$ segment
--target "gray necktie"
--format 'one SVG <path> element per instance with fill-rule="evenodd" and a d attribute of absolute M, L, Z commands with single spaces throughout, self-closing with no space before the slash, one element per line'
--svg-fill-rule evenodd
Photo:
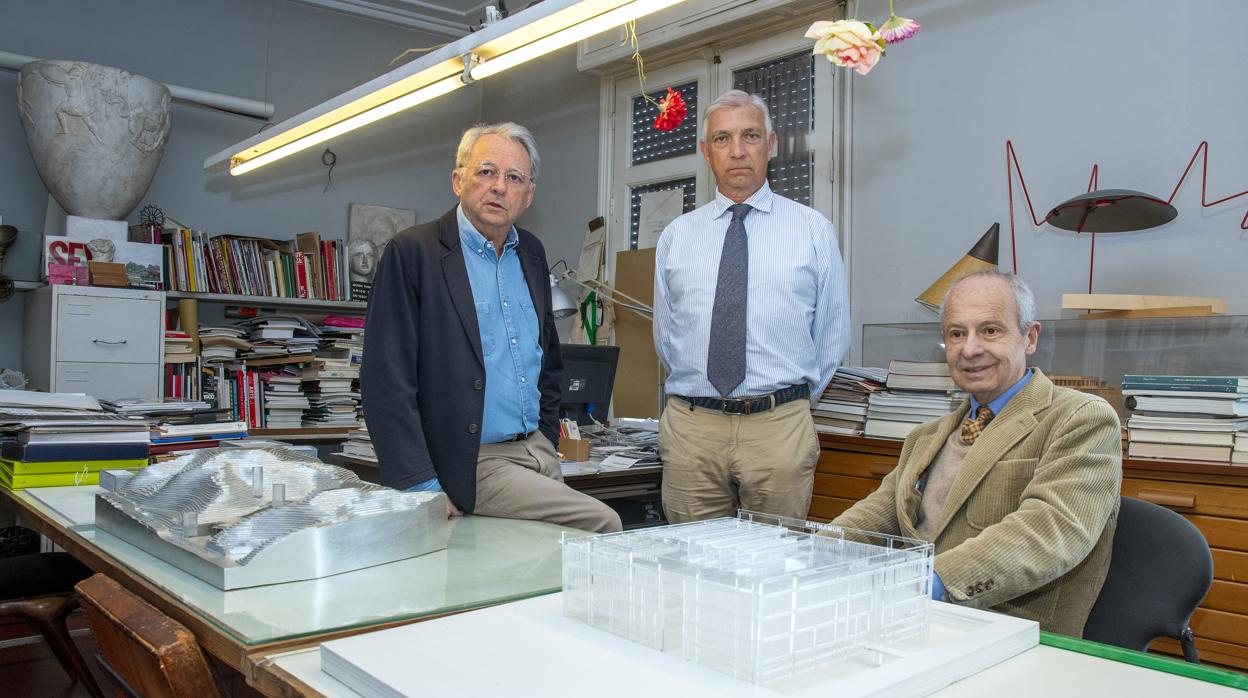
<path fill-rule="evenodd" d="M 727 230 L 722 250 L 711 323 L 707 370 L 708 379 L 722 397 L 726 397 L 744 380 L 746 369 L 746 336 L 748 269 L 748 241 L 744 225 L 744 218 L 752 208 L 749 204 L 736 204 L 730 207 L 732 218 Z"/>

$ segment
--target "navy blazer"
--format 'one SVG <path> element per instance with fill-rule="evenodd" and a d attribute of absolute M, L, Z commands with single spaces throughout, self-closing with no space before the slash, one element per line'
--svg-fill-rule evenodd
<path fill-rule="evenodd" d="M 365 419 L 379 460 L 383 485 L 403 489 L 436 477 L 455 505 L 468 514 L 475 509 L 476 471 L 484 406 L 485 371 L 475 305 L 460 241 L 455 207 L 439 219 L 401 231 L 387 246 L 376 271 L 368 305 L 361 382 Z M 553 443 L 557 443 L 561 360 L 553 314 L 546 256 L 541 242 L 529 232 L 519 228 L 517 253 L 541 327 L 539 341 L 543 351 L 541 374 L 539 430 Z"/>

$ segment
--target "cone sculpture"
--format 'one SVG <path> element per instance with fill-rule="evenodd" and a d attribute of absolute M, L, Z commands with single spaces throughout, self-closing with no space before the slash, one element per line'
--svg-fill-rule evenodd
<path fill-rule="evenodd" d="M 996 269 L 998 260 L 999 235 L 1000 223 L 994 223 L 984 234 L 975 245 L 915 300 L 922 305 L 932 310 L 938 311 L 948 289 L 959 280 L 977 271 Z"/>

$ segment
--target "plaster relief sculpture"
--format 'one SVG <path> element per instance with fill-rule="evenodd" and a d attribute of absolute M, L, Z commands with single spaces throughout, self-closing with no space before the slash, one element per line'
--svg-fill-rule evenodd
<path fill-rule="evenodd" d="M 120 221 L 135 207 L 149 186 L 163 153 L 171 127 L 170 92 L 162 83 L 115 68 L 80 62 L 41 60 L 23 65 L 17 83 L 18 106 L 30 149 L 38 171 L 50 193 L 70 215 Z"/>

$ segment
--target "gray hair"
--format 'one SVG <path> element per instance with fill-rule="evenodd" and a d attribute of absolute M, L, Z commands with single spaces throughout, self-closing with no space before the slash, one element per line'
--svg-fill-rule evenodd
<path fill-rule="evenodd" d="M 946 318 L 946 310 L 948 301 L 956 288 L 968 279 L 983 278 L 998 279 L 1009 284 L 1015 300 L 1020 333 L 1025 334 L 1036 319 L 1036 305 L 1034 296 L 1028 285 L 1016 274 L 992 270 L 982 270 L 970 274 L 954 283 L 946 292 L 941 304 L 940 321 L 943 329 Z"/>
<path fill-rule="evenodd" d="M 765 136 L 772 134 L 772 122 L 766 102 L 757 94 L 748 94 L 743 91 L 734 89 L 726 92 L 715 100 L 705 109 L 703 117 L 703 138 L 708 137 L 706 131 L 710 116 L 716 111 L 723 109 L 738 108 L 750 106 L 756 107 L 762 112 L 765 125 Z"/>
<path fill-rule="evenodd" d="M 530 158 L 531 164 L 530 178 L 533 183 L 537 181 L 540 162 L 540 158 L 534 137 L 528 129 L 518 124 L 511 122 L 505 122 L 494 124 L 480 124 L 466 130 L 462 136 L 456 154 L 456 168 L 461 169 L 467 166 L 467 159 L 477 140 L 481 137 L 487 135 L 498 135 L 509 139 L 522 145 Z"/>

